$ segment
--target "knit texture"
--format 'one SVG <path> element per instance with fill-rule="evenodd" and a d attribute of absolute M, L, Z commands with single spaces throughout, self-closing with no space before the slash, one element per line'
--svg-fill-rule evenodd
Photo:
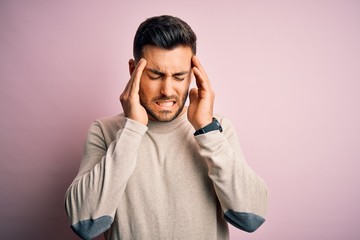
<path fill-rule="evenodd" d="M 216 116 L 225 131 L 214 131 L 197 136 L 193 135 L 194 131 L 185 114 L 170 122 L 164 123 L 150 121 L 147 126 L 126 118 L 121 114 L 116 116 L 97 120 L 90 127 L 83 157 L 78 174 L 66 193 L 65 202 L 67 213 L 74 231 L 84 239 L 90 239 L 104 231 L 107 239 L 121 240 L 156 239 L 228 239 L 228 229 L 226 219 L 235 226 L 246 231 L 254 231 L 263 223 L 267 205 L 267 189 L 263 181 L 246 163 L 240 149 L 235 130 L 227 119 Z"/>

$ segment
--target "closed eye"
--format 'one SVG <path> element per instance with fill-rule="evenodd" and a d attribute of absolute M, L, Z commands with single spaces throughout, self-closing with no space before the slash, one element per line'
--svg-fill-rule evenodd
<path fill-rule="evenodd" d="M 189 73 L 187 72 L 180 72 L 173 75 L 173 76 L 176 80 L 181 81 L 185 79 L 185 76 Z"/>
<path fill-rule="evenodd" d="M 156 80 L 162 78 L 165 74 L 161 72 L 154 69 L 147 69 L 147 73 L 148 77 L 152 80 Z"/>
<path fill-rule="evenodd" d="M 179 81 L 183 81 L 185 78 L 186 77 L 174 76 L 175 79 Z"/>
<path fill-rule="evenodd" d="M 164 78 L 165 75 L 166 74 L 155 69 L 153 69 L 149 68 L 145 70 L 147 70 L 147 74 L 148 76 L 151 80 L 155 80 L 159 79 Z M 181 71 L 183 72 L 179 72 L 172 75 L 173 78 L 178 81 L 183 81 L 186 77 L 186 75 L 190 72 L 188 71 Z"/>
<path fill-rule="evenodd" d="M 159 79 L 163 77 L 162 75 L 153 75 L 147 74 L 148 76 L 151 80 L 155 80 Z"/>

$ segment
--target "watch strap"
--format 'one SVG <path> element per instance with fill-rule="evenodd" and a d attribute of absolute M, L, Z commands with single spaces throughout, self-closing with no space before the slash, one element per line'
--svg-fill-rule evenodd
<path fill-rule="evenodd" d="M 220 124 L 217 119 L 213 117 L 212 122 L 204 127 L 199 129 L 195 131 L 194 136 L 201 135 L 199 134 L 204 134 L 211 131 L 219 130 L 221 133 L 223 130 Z"/>

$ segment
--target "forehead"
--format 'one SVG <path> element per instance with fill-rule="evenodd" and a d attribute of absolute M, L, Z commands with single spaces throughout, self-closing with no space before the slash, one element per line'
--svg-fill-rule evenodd
<path fill-rule="evenodd" d="M 191 48 L 186 46 L 179 46 L 174 48 L 170 50 L 164 49 L 154 46 L 146 45 L 143 50 L 143 57 L 148 61 L 147 67 L 148 67 L 167 73 L 172 73 L 182 71 L 187 71 L 191 68 L 191 64 L 192 52 Z"/>

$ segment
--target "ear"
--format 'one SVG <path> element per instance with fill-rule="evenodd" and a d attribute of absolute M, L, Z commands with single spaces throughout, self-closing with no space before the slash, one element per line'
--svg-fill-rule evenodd
<path fill-rule="evenodd" d="M 129 65 L 129 69 L 130 77 L 132 75 L 135 69 L 136 65 L 135 60 L 134 59 L 130 59 L 128 63 Z"/>

